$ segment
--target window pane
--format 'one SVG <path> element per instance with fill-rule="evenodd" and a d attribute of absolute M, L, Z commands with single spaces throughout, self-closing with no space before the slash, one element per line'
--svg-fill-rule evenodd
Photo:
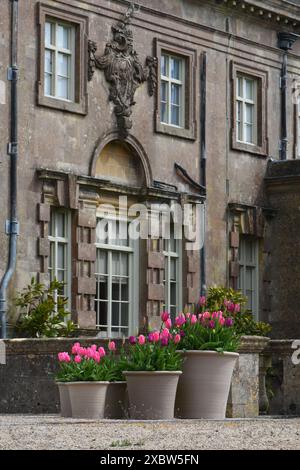
<path fill-rule="evenodd" d="M 121 325 L 124 326 L 128 326 L 129 322 L 128 304 L 122 304 L 121 307 Z"/>
<path fill-rule="evenodd" d="M 237 77 L 237 96 L 241 98 L 243 98 L 243 78 L 241 77 Z"/>
<path fill-rule="evenodd" d="M 242 102 L 238 101 L 237 102 L 237 136 L 238 140 L 242 141 Z"/>
<path fill-rule="evenodd" d="M 126 279 L 122 279 L 121 282 L 121 300 L 124 301 L 129 301 L 129 291 L 128 280 Z"/>
<path fill-rule="evenodd" d="M 119 326 L 120 324 L 119 316 L 120 308 L 120 304 L 117 302 L 113 302 L 112 305 L 112 325 L 115 326 Z"/>
<path fill-rule="evenodd" d="M 57 60 L 57 74 L 64 77 L 68 77 L 69 75 L 69 56 L 65 55 L 67 54 L 58 53 Z"/>
<path fill-rule="evenodd" d="M 63 244 L 58 244 L 57 249 L 57 269 L 64 269 L 65 267 L 65 245 Z"/>
<path fill-rule="evenodd" d="M 251 143 L 253 143 L 253 126 L 248 124 L 246 124 L 245 127 L 245 134 L 246 142 Z"/>
<path fill-rule="evenodd" d="M 107 274 L 107 252 L 106 252 L 102 250 L 98 250 L 97 263 L 97 273 L 102 274 Z"/>
<path fill-rule="evenodd" d="M 113 278 L 112 281 L 112 300 L 121 300 L 120 297 L 120 283 L 119 279 Z"/>
<path fill-rule="evenodd" d="M 161 74 L 164 76 L 168 76 L 168 57 L 164 55 L 162 55 L 161 58 Z"/>
<path fill-rule="evenodd" d="M 166 102 L 168 101 L 168 83 L 163 81 L 161 83 L 161 101 Z"/>
<path fill-rule="evenodd" d="M 59 98 L 68 99 L 69 97 L 69 81 L 67 78 L 59 77 L 57 79 L 57 97 Z"/>
<path fill-rule="evenodd" d="M 171 78 L 177 80 L 181 80 L 181 72 L 180 74 L 181 69 L 181 65 L 182 61 L 180 59 L 176 58 L 171 58 Z"/>
<path fill-rule="evenodd" d="M 107 317 L 107 312 L 108 306 L 107 302 L 99 302 L 98 305 L 98 316 L 97 321 L 99 325 L 106 325 L 108 324 Z"/>
<path fill-rule="evenodd" d="M 60 48 L 66 49 L 70 49 L 70 28 L 62 25 L 57 25 L 57 47 Z"/>
<path fill-rule="evenodd" d="M 178 106 L 172 105 L 171 108 L 171 124 L 178 126 L 180 125 L 180 108 Z"/>
<path fill-rule="evenodd" d="M 181 86 L 173 84 L 171 86 L 171 103 L 179 106 L 181 104 L 180 101 Z"/>
<path fill-rule="evenodd" d="M 44 89 L 45 95 L 52 96 L 53 96 L 53 76 L 47 73 L 45 73 L 45 78 Z"/>
<path fill-rule="evenodd" d="M 175 281 L 176 279 L 176 274 L 177 260 L 173 258 L 171 258 L 170 263 L 170 279 L 171 281 Z"/>
<path fill-rule="evenodd" d="M 45 25 L 45 45 L 54 45 L 54 26 L 52 23 L 48 22 L 46 22 Z"/>
<path fill-rule="evenodd" d="M 52 73 L 53 71 L 53 52 L 49 50 L 45 50 L 45 73 Z"/>
<path fill-rule="evenodd" d="M 112 275 L 119 275 L 120 273 L 120 254 L 117 252 L 113 252 L 112 255 Z"/>
<path fill-rule="evenodd" d="M 120 274 L 123 276 L 128 276 L 128 254 L 124 253 L 121 253 L 120 256 L 120 266 L 121 270 Z"/>
<path fill-rule="evenodd" d="M 56 236 L 62 238 L 66 237 L 66 229 L 65 224 L 66 226 L 65 214 L 61 212 L 56 212 Z"/>
<path fill-rule="evenodd" d="M 245 79 L 245 91 L 246 95 L 245 98 L 249 100 L 254 100 L 254 82 L 253 80 Z"/>
<path fill-rule="evenodd" d="M 246 121 L 246 123 L 251 124 L 253 124 L 254 106 L 250 104 L 246 103 L 245 104 L 245 111 L 246 117 L 245 115 Z"/>
<path fill-rule="evenodd" d="M 168 112 L 167 105 L 165 103 L 161 103 L 161 121 L 164 123 L 168 123 Z"/>
<path fill-rule="evenodd" d="M 107 277 L 103 276 L 97 278 L 97 288 L 96 297 L 100 300 L 108 300 L 108 281 Z"/>

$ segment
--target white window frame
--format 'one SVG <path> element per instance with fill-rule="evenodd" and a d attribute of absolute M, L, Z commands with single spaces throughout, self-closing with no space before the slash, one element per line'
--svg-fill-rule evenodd
<path fill-rule="evenodd" d="M 238 288 L 242 291 L 243 295 L 247 297 L 245 281 L 247 268 L 251 268 L 252 275 L 253 295 L 253 304 L 252 313 L 254 318 L 258 321 L 259 319 L 259 243 L 258 239 L 254 238 L 250 236 L 240 236 L 239 256 L 239 260 L 240 270 L 238 281 Z M 245 245 L 249 242 L 253 243 L 254 251 L 253 257 L 254 257 L 253 263 L 248 261 L 246 256 L 246 249 Z"/>
<path fill-rule="evenodd" d="M 51 218 L 49 224 L 52 224 L 52 228 L 49 227 L 49 232 L 48 239 L 50 243 L 49 270 L 48 268 L 50 281 L 58 278 L 56 273 L 58 272 L 57 267 L 58 245 L 61 244 L 65 245 L 67 247 L 65 251 L 64 270 L 66 274 L 64 277 L 64 282 L 66 283 L 65 290 L 65 295 L 68 299 L 67 307 L 70 312 L 71 310 L 71 282 L 72 278 L 71 253 L 71 212 L 67 210 L 63 209 L 59 209 L 53 208 L 51 212 Z M 58 230 L 57 219 L 57 214 L 63 214 L 65 218 L 66 228 L 67 237 L 59 237 L 57 234 Z M 53 250 L 54 256 L 53 261 L 55 265 L 51 266 L 52 250 L 51 245 L 54 246 Z M 52 270 L 52 279 L 51 276 L 51 272 Z"/>
<path fill-rule="evenodd" d="M 52 53 L 53 61 L 53 69 L 51 73 L 46 72 L 46 68 L 44 71 L 44 83 L 45 97 L 58 99 L 62 101 L 71 102 L 75 102 L 75 42 L 76 28 L 73 24 L 63 21 L 46 17 L 45 24 L 45 32 L 44 30 L 45 39 L 44 60 L 46 64 L 46 54 L 48 50 Z M 59 74 L 57 72 L 58 54 L 62 54 L 69 57 L 68 77 L 63 77 L 68 79 L 68 98 L 59 97 L 57 93 L 58 85 L 58 78 Z M 70 49 L 61 48 L 57 46 L 57 32 L 58 26 L 68 27 L 69 31 L 69 39 Z M 48 23 L 54 30 L 54 38 L 55 44 L 51 45 L 46 43 L 46 29 Z M 46 75 L 52 75 L 52 87 L 51 94 L 46 94 Z"/>
<path fill-rule="evenodd" d="M 98 258 L 98 250 L 106 251 L 108 255 L 107 260 L 108 295 L 107 307 L 107 325 L 100 325 L 98 322 L 98 313 L 96 310 L 96 328 L 100 330 L 100 336 L 101 334 L 101 328 L 106 328 L 108 332 L 103 332 L 103 338 L 112 338 L 116 339 L 125 337 L 112 332 L 112 276 L 112 252 L 127 253 L 131 256 L 129 257 L 128 276 L 129 285 L 128 318 L 128 336 L 136 334 L 138 329 L 139 319 L 139 265 L 138 261 L 139 257 L 139 245 L 138 240 L 131 240 L 128 234 L 129 246 L 115 245 L 108 243 L 100 243 L 96 241 L 97 256 Z M 108 224 L 114 221 L 126 222 L 128 224 L 132 221 L 125 217 L 104 216 L 101 214 L 97 214 L 97 221 L 105 218 Z M 98 277 L 104 274 L 96 272 L 96 282 L 98 282 Z M 104 301 L 100 299 L 95 299 L 96 302 Z M 118 303 L 122 303 L 122 301 L 118 301 Z"/>
<path fill-rule="evenodd" d="M 257 146 L 258 144 L 258 108 L 257 110 L 258 102 L 258 81 L 256 78 L 239 73 L 238 73 L 236 77 L 236 110 L 235 108 L 236 116 L 236 138 L 238 142 L 250 145 Z M 253 99 L 246 99 L 246 82 L 250 80 L 253 84 Z M 248 123 L 246 117 L 246 110 L 249 105 L 253 107 L 253 123 Z M 252 125 L 252 131 L 253 141 L 249 142 L 246 137 L 247 133 L 246 130 L 249 125 Z M 242 92 L 243 96 L 239 96 L 239 80 L 242 80 Z M 238 119 L 239 115 L 239 104 L 241 107 L 241 120 Z M 239 127 L 241 131 L 241 136 L 239 139 Z"/>
<path fill-rule="evenodd" d="M 176 246 L 176 252 L 172 251 L 170 246 L 171 244 L 171 238 L 168 239 L 164 239 L 164 244 L 168 245 L 166 250 L 164 245 L 163 253 L 165 257 L 165 264 L 167 267 L 165 270 L 164 280 L 165 292 L 165 300 L 164 309 L 171 313 L 171 307 L 177 307 L 177 315 L 182 309 L 182 240 L 174 238 Z M 176 260 L 176 305 L 171 304 L 171 281 L 169 276 L 171 265 L 171 260 Z"/>
<path fill-rule="evenodd" d="M 185 85 L 186 62 L 184 58 L 164 51 L 162 51 L 161 56 L 161 60 L 163 56 L 168 58 L 168 76 L 163 75 L 161 67 L 161 85 L 163 81 L 168 84 L 168 95 L 166 104 L 168 116 L 168 121 L 166 122 L 162 120 L 162 115 L 161 116 L 161 123 L 166 125 L 181 129 L 185 127 L 185 103 L 186 83 Z M 180 86 L 180 91 L 179 98 L 180 102 L 179 109 L 179 125 L 171 124 L 172 108 L 172 84 Z M 171 59 L 175 59 L 180 61 L 180 73 L 182 79 L 178 80 L 171 77 L 171 69 L 170 65 Z M 160 92 L 160 114 L 161 112 L 162 97 Z"/>

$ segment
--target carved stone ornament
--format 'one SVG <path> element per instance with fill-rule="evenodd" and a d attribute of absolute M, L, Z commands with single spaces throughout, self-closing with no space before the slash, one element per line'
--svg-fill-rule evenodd
<path fill-rule="evenodd" d="M 146 59 L 145 66 L 142 65 L 136 52 L 133 47 L 133 35 L 130 27 L 131 23 L 131 19 L 138 9 L 133 2 L 124 17 L 117 25 L 112 26 L 113 41 L 106 44 L 105 52 L 103 56 L 96 56 L 97 46 L 95 42 L 91 41 L 88 42 L 89 61 L 88 68 L 88 81 L 92 80 L 96 68 L 104 71 L 105 77 L 109 85 L 110 94 L 108 99 L 115 104 L 114 110 L 117 120 L 120 137 L 126 137 L 132 127 L 132 107 L 136 104 L 133 98 L 138 87 L 147 81 L 149 95 L 153 96 L 155 90 L 157 85 L 157 59 L 149 56 Z"/>

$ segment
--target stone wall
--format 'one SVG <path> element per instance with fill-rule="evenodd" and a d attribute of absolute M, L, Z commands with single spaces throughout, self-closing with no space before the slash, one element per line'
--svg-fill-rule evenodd
<path fill-rule="evenodd" d="M 0 365 L 0 413 L 59 413 L 59 401 L 58 390 L 54 381 L 54 376 L 57 369 L 57 354 L 61 351 L 70 351 L 75 339 L 14 339 L 5 341 L 6 347 L 6 365 Z M 235 368 L 228 404 L 227 416 L 234 418 L 250 418 L 258 416 L 259 412 L 259 355 L 269 341 L 267 338 L 251 337 L 246 337 L 241 340 L 240 355 Z M 81 338 L 75 340 L 86 346 L 96 343 L 106 345 L 97 338 Z"/>
<path fill-rule="evenodd" d="M 295 351 L 292 347 L 293 340 L 272 340 L 265 353 L 270 359 L 266 378 L 267 386 L 267 391 L 269 395 L 269 402 L 270 404 L 269 413 L 273 415 L 300 415 L 300 365 L 294 365 L 292 361 L 292 356 Z"/>

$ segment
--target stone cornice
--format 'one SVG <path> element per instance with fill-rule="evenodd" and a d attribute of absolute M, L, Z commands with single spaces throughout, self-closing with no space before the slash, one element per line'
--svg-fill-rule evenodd
<path fill-rule="evenodd" d="M 215 0 L 215 3 L 237 11 L 237 12 L 246 14 L 277 25 L 286 29 L 299 31 L 300 25 L 300 7 L 292 3 L 279 0 L 268 0 L 264 1 L 256 0 Z"/>
<path fill-rule="evenodd" d="M 270 341 L 270 338 L 266 337 L 254 336 L 242 336 L 240 346 L 238 350 L 239 353 L 255 353 L 259 354 L 264 351 L 267 347 Z"/>

